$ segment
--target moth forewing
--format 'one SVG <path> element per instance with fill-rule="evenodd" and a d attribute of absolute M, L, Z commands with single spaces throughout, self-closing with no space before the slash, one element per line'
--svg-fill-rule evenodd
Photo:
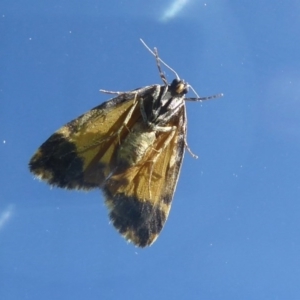
<path fill-rule="evenodd" d="M 116 157 L 115 159 L 116 148 L 119 144 L 119 139 L 125 138 L 129 130 L 123 130 L 119 136 L 115 134 L 123 125 L 124 121 L 134 102 L 134 94 L 132 94 L 130 99 L 127 95 L 121 95 L 106 102 L 98 106 L 70 122 L 58 130 L 47 140 L 43 143 L 31 159 L 29 163 L 29 168 L 36 176 L 52 185 L 64 188 L 73 189 L 87 189 L 101 187 L 103 182 L 116 164 Z M 132 117 L 131 124 L 136 122 Z"/>
<path fill-rule="evenodd" d="M 173 131 L 157 131 L 155 140 L 144 153 L 140 161 L 128 168 L 124 169 L 120 167 L 105 183 L 104 190 L 107 205 L 110 211 L 110 217 L 113 224 L 124 237 L 140 247 L 149 246 L 156 240 L 168 216 L 171 207 L 171 203 L 177 182 L 185 148 L 185 110 L 183 105 L 180 111 L 169 120 L 168 127 L 176 129 Z M 137 142 L 141 135 L 138 138 L 131 141 Z"/>

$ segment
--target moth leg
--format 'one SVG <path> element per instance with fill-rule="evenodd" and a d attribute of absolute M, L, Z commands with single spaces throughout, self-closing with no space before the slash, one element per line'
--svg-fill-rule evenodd
<path fill-rule="evenodd" d="M 135 93 L 133 104 L 125 119 L 123 124 L 119 130 L 118 129 L 117 133 L 119 136 L 124 127 L 128 128 L 127 127 L 126 125 L 127 125 L 129 121 L 132 116 L 133 112 L 136 107 L 138 103 L 137 98 L 137 93 Z"/>
<path fill-rule="evenodd" d="M 154 86 L 148 86 L 128 91 L 112 91 L 101 89 L 99 91 L 106 94 L 114 94 L 119 95 L 126 94 L 130 95 L 131 94 L 143 94 L 143 93 L 148 91 L 150 87 L 156 87 L 157 89 L 157 85 L 152 85 Z"/>
<path fill-rule="evenodd" d="M 187 139 L 184 139 L 184 143 L 187 150 L 193 158 L 198 159 L 198 156 L 192 152 L 188 145 L 187 141 L 185 140 Z"/>
<path fill-rule="evenodd" d="M 131 91 L 124 91 L 126 92 L 122 91 L 110 91 L 102 89 L 98 90 L 103 93 L 110 94 L 115 94 L 117 95 L 132 93 Z"/>

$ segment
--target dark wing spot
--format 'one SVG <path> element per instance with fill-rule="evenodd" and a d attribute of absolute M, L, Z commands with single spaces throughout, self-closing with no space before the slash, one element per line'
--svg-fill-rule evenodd
<path fill-rule="evenodd" d="M 31 172 L 45 180 L 50 184 L 65 188 L 75 188 L 83 179 L 83 159 L 77 156 L 75 144 L 70 142 L 61 134 L 55 133 L 44 143 L 41 146 L 29 162 L 29 167 Z"/>
<path fill-rule="evenodd" d="M 140 200 L 134 197 L 129 197 L 123 194 L 117 194 L 112 196 L 108 190 L 104 188 L 104 192 L 106 196 L 106 203 L 110 209 L 110 213 L 109 215 L 112 222 L 119 232 L 126 237 L 130 237 L 131 241 L 138 246 L 143 247 L 151 245 L 156 237 L 161 231 L 166 220 L 166 216 L 159 206 L 155 206 L 148 200 Z"/>

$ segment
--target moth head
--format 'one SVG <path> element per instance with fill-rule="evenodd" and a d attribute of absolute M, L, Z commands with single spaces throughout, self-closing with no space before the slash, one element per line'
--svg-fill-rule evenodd
<path fill-rule="evenodd" d="M 184 81 L 179 79 L 174 79 L 170 85 L 170 90 L 173 95 L 180 96 L 187 94 L 189 89 L 189 85 Z"/>

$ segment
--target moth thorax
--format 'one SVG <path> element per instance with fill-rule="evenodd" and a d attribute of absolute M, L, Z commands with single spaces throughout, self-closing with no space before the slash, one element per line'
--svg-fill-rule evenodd
<path fill-rule="evenodd" d="M 118 164 L 123 167 L 129 167 L 137 164 L 143 158 L 147 151 L 153 144 L 156 138 L 156 134 L 154 130 L 149 130 L 145 124 L 141 123 L 136 123 L 133 127 L 131 131 L 122 143 L 119 149 L 117 156 Z"/>

